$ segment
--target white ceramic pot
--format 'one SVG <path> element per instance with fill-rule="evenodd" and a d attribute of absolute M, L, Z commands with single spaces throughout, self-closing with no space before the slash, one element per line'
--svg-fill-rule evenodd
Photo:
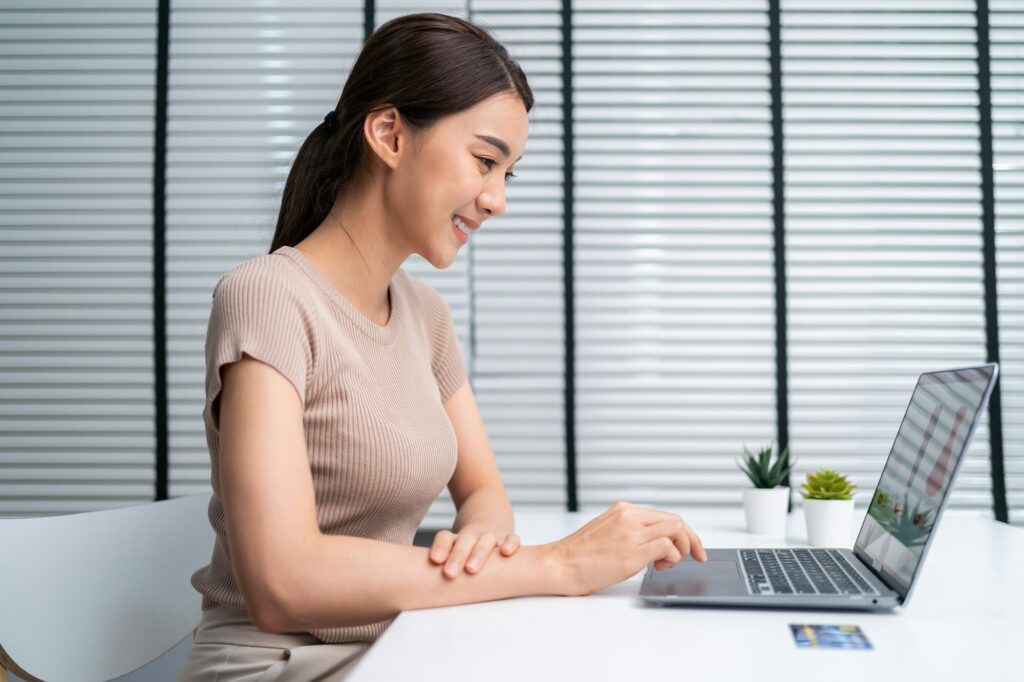
<path fill-rule="evenodd" d="M 743 490 L 744 509 L 748 531 L 753 534 L 769 535 L 780 537 L 785 537 L 790 488 L 785 486 L 780 486 L 772 489 L 748 488 Z"/>
<path fill-rule="evenodd" d="M 803 503 L 809 545 L 817 547 L 850 548 L 853 544 L 853 522 L 854 500 L 829 500 L 809 499 L 805 498 Z"/>

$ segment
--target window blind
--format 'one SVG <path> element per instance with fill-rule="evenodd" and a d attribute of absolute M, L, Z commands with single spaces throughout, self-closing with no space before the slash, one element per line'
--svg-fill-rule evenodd
<path fill-rule="evenodd" d="M 807 471 L 827 466 L 848 474 L 859 487 L 856 500 L 867 503 L 891 447 L 919 373 L 985 362 L 978 93 L 974 4 L 963 0 L 784 0 L 781 4 L 789 357 L 790 435 L 799 481 Z M 992 509 L 987 411 L 973 439 L 952 493 L 951 506 Z"/>
<path fill-rule="evenodd" d="M 93 510 L 144 502 L 153 498 L 155 450 L 152 285 L 152 192 L 156 39 L 156 3 L 144 0 L 88 3 L 50 1 L 0 3 L 0 224 L 0 516 L 40 516 Z"/>
<path fill-rule="evenodd" d="M 337 101 L 348 71 L 363 42 L 363 1 L 307 0 L 274 6 L 255 5 L 243 0 L 175 0 L 171 11 L 168 111 L 167 192 L 167 283 L 169 451 L 169 494 L 173 497 L 209 490 L 209 456 L 203 423 L 205 362 L 204 345 L 214 286 L 221 275 L 240 262 L 268 252 L 275 227 L 284 183 L 299 146 Z"/>
<path fill-rule="evenodd" d="M 1024 8 L 1018 0 L 991 0 L 990 5 L 990 36 L 997 271 L 1000 334 L 1003 447 L 1010 518 L 1013 523 L 1024 523 Z"/>
<path fill-rule="evenodd" d="M 743 480 L 733 456 L 776 437 L 768 24 L 766 0 L 675 3 L 576 0 L 574 10 L 577 458 L 582 506 L 603 507 L 621 498 L 644 504 L 738 505 Z M 851 473 L 863 502 L 875 483 L 918 372 L 985 361 L 974 2 L 917 0 L 782 1 L 791 444 L 800 464 L 794 483 L 809 469 L 830 465 Z M 130 0 L 93 4 L 0 2 L 0 168 L 3 175 L 0 258 L 0 516 L 66 513 L 150 501 L 154 487 L 152 188 L 156 3 Z M 257 8 L 240 0 L 174 0 L 171 19 L 167 192 L 167 294 L 171 496 L 209 490 L 209 460 L 202 422 L 205 330 L 214 283 L 236 263 L 267 252 L 287 172 L 301 141 L 334 103 L 363 39 L 363 1 L 312 0 Z M 441 272 L 414 256 L 405 268 L 434 285 L 451 305 L 470 377 L 515 508 L 565 505 L 561 8 L 556 0 L 479 0 L 449 3 L 378 2 L 377 22 L 418 10 L 463 15 L 490 28 L 524 65 L 536 97 L 527 149 L 508 191 L 508 212 L 475 235 L 452 267 Z M 1024 523 L 1024 345 L 1017 339 L 1024 324 L 1023 12 L 1013 0 L 990 0 L 991 54 L 1004 445 L 1011 520 Z M 987 417 L 982 421 L 954 492 L 954 506 L 991 509 Z M 446 527 L 455 512 L 445 491 L 423 524 Z"/>
<path fill-rule="evenodd" d="M 209 314 L 210 295 L 219 275 L 241 261 L 267 252 L 284 182 L 299 144 L 335 101 L 363 39 L 363 3 L 310 2 L 278 9 L 253 8 L 241 2 L 203 3 L 176 2 L 172 15 L 168 161 L 168 274 L 169 356 L 172 421 L 171 495 L 208 490 L 209 462 L 202 421 L 205 324 Z M 560 369 L 561 261 L 552 265 L 552 253 L 560 253 L 560 241 L 551 241 L 551 227 L 559 227 L 548 186 L 558 175 L 551 124 L 531 129 L 532 142 L 516 172 L 528 177 L 517 199 L 516 187 L 509 187 L 509 212 L 473 237 L 452 267 L 440 272 L 416 255 L 402 267 L 433 285 L 450 304 L 466 363 L 511 498 L 517 504 L 562 503 L 564 484 L 558 478 L 563 466 L 561 401 L 552 402 L 552 368 Z M 517 42 L 535 51 L 523 63 L 532 74 L 530 59 L 551 61 L 552 20 L 557 20 L 558 3 L 547 2 L 548 13 L 503 12 L 500 5 L 482 3 L 480 22 L 492 17 L 506 45 L 514 50 Z M 378 2 L 377 24 L 413 11 L 435 11 L 468 17 L 466 5 L 405 2 Z M 531 79 L 540 103 L 530 119 L 559 105 L 550 94 L 560 81 L 551 76 Z M 448 526 L 455 517 L 449 494 L 444 490 L 423 523 L 428 526 Z M 526 251 L 540 256 L 530 277 L 500 261 Z"/>
<path fill-rule="evenodd" d="M 745 479 L 734 463 L 745 444 L 752 449 L 776 439 L 771 117 L 767 2 L 748 0 L 676 3 L 644 3 L 583 0 L 573 3 L 576 224 L 577 416 L 580 501 L 584 507 L 604 507 L 620 499 L 647 505 L 738 505 Z"/>

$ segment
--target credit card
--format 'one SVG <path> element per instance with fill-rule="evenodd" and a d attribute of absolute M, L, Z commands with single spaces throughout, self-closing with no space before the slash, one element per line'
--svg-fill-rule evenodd
<path fill-rule="evenodd" d="M 859 626 L 851 625 L 790 624 L 791 632 L 797 646 L 801 648 L 840 649 L 874 649 Z"/>

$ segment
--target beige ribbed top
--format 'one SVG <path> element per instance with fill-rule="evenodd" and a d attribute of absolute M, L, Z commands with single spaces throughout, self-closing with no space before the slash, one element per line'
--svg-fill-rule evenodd
<path fill-rule="evenodd" d="M 369 320 L 296 249 L 285 245 L 274 252 L 245 261 L 222 276 L 215 287 L 206 340 L 206 402 L 203 414 L 211 461 L 212 496 L 208 514 L 216 535 L 211 562 L 193 575 L 191 583 L 203 596 L 203 610 L 219 604 L 245 609 L 243 597 L 233 577 L 220 491 L 218 418 L 221 366 L 241 359 L 243 352 L 275 368 L 293 384 L 302 398 L 305 439 L 315 492 L 317 520 L 323 534 L 358 536 L 409 546 L 421 521 L 454 472 L 457 456 L 455 433 L 442 404 L 467 380 L 449 308 L 433 288 L 399 269 L 390 282 L 391 317 L 383 327 Z M 310 630 L 315 637 L 330 643 L 376 640 L 393 619 L 367 625 Z"/>

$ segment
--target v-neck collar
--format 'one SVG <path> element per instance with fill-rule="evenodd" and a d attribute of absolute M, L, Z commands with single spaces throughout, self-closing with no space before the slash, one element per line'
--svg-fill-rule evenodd
<path fill-rule="evenodd" d="M 300 250 L 286 245 L 272 252 L 287 257 L 299 267 L 342 311 L 362 332 L 372 339 L 384 344 L 390 344 L 397 338 L 405 317 L 405 299 L 401 286 L 397 286 L 397 280 L 403 272 L 399 268 L 388 287 L 391 311 L 388 322 L 382 326 L 370 320 L 324 276 Z"/>

